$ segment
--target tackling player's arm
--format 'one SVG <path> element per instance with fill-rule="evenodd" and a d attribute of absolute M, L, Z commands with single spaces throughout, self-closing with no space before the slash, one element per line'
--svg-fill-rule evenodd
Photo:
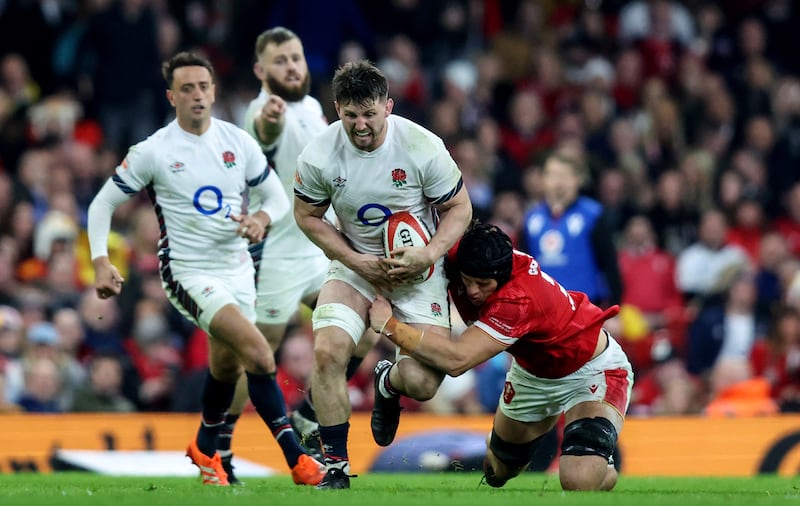
<path fill-rule="evenodd" d="M 471 324 L 456 340 L 435 334 L 427 335 L 422 331 L 399 321 L 392 316 L 391 306 L 385 298 L 379 295 L 373 302 L 369 311 L 371 329 L 385 336 L 395 344 L 423 363 L 440 370 L 451 376 L 458 376 L 470 369 L 507 349 L 505 345 L 499 342 L 480 329 Z"/>
<path fill-rule="evenodd" d="M 116 176 L 112 176 L 94 197 L 88 208 L 87 221 L 87 228 L 90 246 L 90 252 L 95 273 L 95 287 L 98 297 L 103 299 L 120 294 L 124 280 L 118 270 L 110 261 L 108 255 L 108 238 L 113 214 L 117 207 L 129 199 L 135 193 Z"/>

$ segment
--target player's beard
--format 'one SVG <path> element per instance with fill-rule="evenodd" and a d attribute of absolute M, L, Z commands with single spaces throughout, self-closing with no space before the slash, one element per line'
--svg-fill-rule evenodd
<path fill-rule="evenodd" d="M 267 75 L 267 84 L 271 92 L 288 102 L 297 102 L 303 99 L 310 91 L 310 74 L 307 74 L 299 85 L 291 86 L 287 86 L 270 75 Z"/>

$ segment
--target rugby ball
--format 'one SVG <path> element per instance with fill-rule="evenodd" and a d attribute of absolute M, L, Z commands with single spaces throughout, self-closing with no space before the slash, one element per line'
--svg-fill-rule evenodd
<path fill-rule="evenodd" d="M 384 256 L 388 259 L 391 255 L 391 251 L 401 247 L 424 247 L 428 245 L 431 238 L 431 235 L 425 223 L 408 211 L 401 211 L 392 214 L 383 224 L 383 240 Z M 430 278 L 434 271 L 434 267 L 432 264 L 428 270 L 424 272 L 410 282 L 415 284 L 423 282 Z"/>

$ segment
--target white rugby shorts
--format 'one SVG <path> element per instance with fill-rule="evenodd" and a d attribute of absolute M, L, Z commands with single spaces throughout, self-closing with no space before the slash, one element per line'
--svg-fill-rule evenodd
<path fill-rule="evenodd" d="M 256 321 L 260 323 L 278 325 L 287 323 L 296 312 L 302 299 L 319 291 L 326 277 L 330 261 L 323 253 L 312 257 L 294 258 L 262 259 L 258 270 L 256 288 Z"/>
<path fill-rule="evenodd" d="M 565 412 L 581 402 L 590 401 L 603 402 L 611 406 L 624 416 L 628 408 L 633 382 L 633 374 L 630 362 L 618 343 L 609 333 L 609 345 L 602 353 L 571 374 L 558 379 L 542 378 L 532 375 L 517 364 L 514 360 L 507 374 L 503 392 L 500 398 L 499 407 L 506 416 L 520 422 L 538 422 Z"/>
<path fill-rule="evenodd" d="M 237 267 L 224 271 L 209 269 L 188 268 L 174 261 L 170 261 L 166 268 L 162 269 L 162 284 L 171 303 L 187 318 L 208 333 L 209 325 L 217 311 L 229 304 L 236 304 L 249 321 L 255 322 L 255 298 L 254 271 L 252 262 L 244 262 Z"/>
<path fill-rule="evenodd" d="M 402 322 L 409 323 L 427 324 L 450 328 L 450 318 L 447 291 L 447 281 L 444 274 L 444 262 L 441 258 L 436 264 L 434 272 L 430 278 L 422 283 L 402 285 L 386 295 L 393 307 L 394 316 Z M 337 280 L 347 283 L 370 301 L 375 300 L 376 292 L 373 286 L 357 274 L 338 261 L 334 260 L 330 262 L 326 280 Z"/>

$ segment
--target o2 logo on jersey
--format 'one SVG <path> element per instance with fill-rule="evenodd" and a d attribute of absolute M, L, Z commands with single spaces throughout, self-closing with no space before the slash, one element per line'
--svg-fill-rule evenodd
<path fill-rule="evenodd" d="M 392 215 L 392 211 L 388 207 L 375 203 L 370 203 L 362 206 L 357 212 L 357 218 L 363 225 L 376 227 L 380 226 Z"/>
<path fill-rule="evenodd" d="M 223 204 L 223 195 L 221 190 L 217 186 L 207 185 L 199 188 L 195 193 L 193 199 L 193 204 L 196 210 L 202 214 L 208 216 L 213 215 L 221 211 L 225 213 L 225 218 L 230 218 L 232 207 L 228 204 Z"/>

